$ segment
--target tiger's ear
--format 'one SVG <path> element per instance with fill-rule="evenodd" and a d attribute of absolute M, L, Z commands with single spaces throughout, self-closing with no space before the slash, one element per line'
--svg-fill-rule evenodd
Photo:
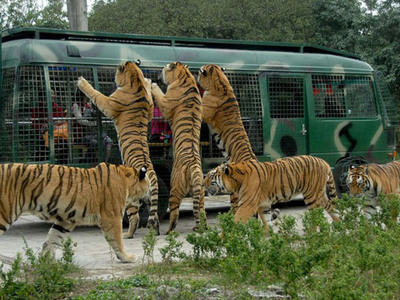
<path fill-rule="evenodd" d="M 368 165 L 365 169 L 365 173 L 368 177 L 369 173 L 369 169 Z"/>
<path fill-rule="evenodd" d="M 140 58 L 139 60 L 138 58 L 135 62 L 136 65 L 139 66 L 140 66 L 141 62 Z"/>
<path fill-rule="evenodd" d="M 118 71 L 121 73 L 123 73 L 125 68 L 125 66 L 123 65 L 119 65 L 118 67 Z"/>
<path fill-rule="evenodd" d="M 230 173 L 230 171 L 228 165 L 225 165 L 224 167 L 224 171 L 225 175 L 229 175 Z"/>
<path fill-rule="evenodd" d="M 207 76 L 207 72 L 202 68 L 201 67 L 199 71 L 203 76 Z"/>
<path fill-rule="evenodd" d="M 144 179 L 146 175 L 147 171 L 147 167 L 146 166 L 142 166 L 142 168 L 140 170 L 139 175 L 139 179 L 140 181 Z"/>
<path fill-rule="evenodd" d="M 222 72 L 225 72 L 226 68 L 225 67 L 221 67 Z"/>

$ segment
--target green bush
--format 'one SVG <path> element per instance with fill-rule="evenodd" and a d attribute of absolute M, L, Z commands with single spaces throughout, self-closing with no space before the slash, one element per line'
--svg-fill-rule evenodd
<path fill-rule="evenodd" d="M 73 257 L 73 245 L 70 238 L 63 241 L 63 251 L 62 258 L 57 260 L 51 252 L 43 252 L 36 256 L 33 250 L 29 248 L 25 240 L 25 253 L 26 261 L 23 261 L 22 257 L 19 253 L 8 271 L 3 271 L 4 265 L 1 265 L 0 272 L 0 299 L 50 299 L 61 298 L 73 289 L 76 282 L 77 281 L 67 276 L 78 271 L 78 267 L 72 263 Z"/>
<path fill-rule="evenodd" d="M 285 291 L 293 297 L 320 298 L 344 299 L 351 298 L 363 299 L 376 298 L 396 298 L 400 293 L 400 251 L 398 246 L 400 241 L 400 227 L 398 221 L 400 210 L 400 200 L 398 195 L 380 196 L 381 208 L 372 219 L 366 217 L 363 210 L 365 205 L 364 200 L 344 195 L 342 199 L 336 201 L 336 207 L 341 221 L 332 223 L 326 218 L 322 209 L 316 209 L 306 212 L 302 220 L 303 234 L 297 234 L 295 218 L 281 215 L 277 232 L 270 231 L 270 236 L 266 239 L 262 223 L 253 217 L 246 224 L 234 222 L 232 212 L 217 216 L 220 223 L 202 234 L 194 233 L 188 235 L 187 240 L 193 247 L 193 253 L 186 259 L 193 262 L 197 267 L 210 268 L 221 273 L 226 282 L 253 285 L 264 288 L 271 284 L 283 284 Z"/>

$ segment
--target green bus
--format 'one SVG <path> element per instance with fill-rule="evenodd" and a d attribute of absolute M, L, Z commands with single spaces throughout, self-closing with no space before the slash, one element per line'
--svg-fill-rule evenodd
<path fill-rule="evenodd" d="M 370 162 L 384 163 L 394 159 L 395 141 L 395 129 L 399 119 L 396 109 L 382 75 L 354 54 L 308 44 L 274 43 L 135 35 L 72 31 L 41 28 L 17 28 L 3 31 L 1 37 L 1 141 L 0 162 L 55 163 L 86 166 L 105 160 L 115 164 L 121 162 L 116 134 L 112 122 L 96 110 L 91 108 L 95 113 L 84 117 L 93 126 L 85 126 L 79 122 L 74 111 L 74 106 L 85 111 L 86 104 L 76 86 L 77 77 L 83 76 L 91 82 L 95 88 L 108 95 L 115 89 L 114 82 L 115 67 L 125 61 L 140 59 L 143 74 L 164 88 L 159 76 L 161 70 L 168 62 L 181 61 L 187 64 L 196 76 L 200 67 L 205 64 L 217 64 L 223 66 L 238 98 L 244 124 L 254 151 L 260 160 L 265 161 L 285 156 L 308 154 L 323 158 L 334 168 L 338 161 L 353 157 Z M 167 199 L 172 162 L 171 143 L 168 134 L 168 125 L 156 112 L 149 131 L 151 157 L 160 180 L 160 203 Z M 204 172 L 221 163 L 224 158 L 204 123 L 201 135 L 201 149 Z M 163 131 L 153 131 L 161 127 Z"/>

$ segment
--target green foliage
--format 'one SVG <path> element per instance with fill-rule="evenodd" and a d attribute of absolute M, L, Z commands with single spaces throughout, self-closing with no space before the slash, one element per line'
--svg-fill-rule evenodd
<path fill-rule="evenodd" d="M 142 245 L 144 252 L 143 258 L 142 260 L 143 264 L 147 258 L 147 263 L 154 263 L 154 253 L 155 245 L 157 240 L 156 236 L 157 236 L 155 231 L 152 227 L 146 234 L 143 239 Z"/>
<path fill-rule="evenodd" d="M 346 299 L 351 298 L 395 298 L 400 292 L 400 283 L 397 278 L 400 273 L 400 251 L 397 246 L 400 241 L 400 227 L 398 220 L 400 209 L 400 198 L 394 195 L 381 197 L 382 208 L 372 220 L 366 219 L 363 209 L 365 204 L 363 200 L 345 195 L 335 204 L 341 221 L 331 224 L 325 217 L 323 209 L 315 209 L 306 213 L 302 221 L 304 230 L 304 234 L 298 234 L 294 217 L 281 216 L 278 232 L 273 232 L 266 239 L 261 223 L 252 218 L 247 224 L 235 224 L 231 213 L 220 215 L 218 226 L 200 235 L 195 233 L 188 235 L 187 240 L 193 247 L 192 257 L 187 257 L 199 268 L 218 270 L 225 281 L 234 284 L 254 285 L 265 288 L 269 285 L 283 283 L 286 293 L 293 297 L 304 296 L 311 299 L 332 298 Z"/>
<path fill-rule="evenodd" d="M 136 292 L 136 288 L 146 288 L 150 286 L 150 278 L 146 275 L 138 275 L 123 279 L 108 282 L 102 282 L 96 286 L 96 288 L 91 291 L 85 296 L 79 296 L 74 299 L 85 299 L 89 300 L 91 299 L 95 300 L 100 299 L 118 300 L 125 299 L 140 299 L 140 293 Z"/>
<path fill-rule="evenodd" d="M 0 19 L 1 29 L 4 29 L 18 27 L 44 27 L 64 29 L 68 29 L 68 24 L 65 11 L 63 9 L 64 2 L 61 0 L 48 0 L 46 6 L 42 7 L 38 5 L 37 1 L 31 0 L 9 1 L 11 0 L 0 0 Z"/>
<path fill-rule="evenodd" d="M 72 260 L 73 252 L 71 239 L 66 239 L 63 244 L 63 254 L 61 259 L 57 260 L 51 252 L 44 252 L 36 256 L 33 250 L 29 248 L 25 241 L 25 252 L 26 262 L 23 261 L 22 257 L 19 253 L 8 271 L 3 271 L 3 264 L 0 269 L 0 299 L 50 299 L 59 298 L 71 291 L 76 283 L 74 279 L 68 277 L 68 275 L 78 271 L 78 268 L 72 264 Z"/>
<path fill-rule="evenodd" d="M 179 236 L 179 232 L 175 231 L 171 231 L 166 237 L 166 239 L 167 245 L 162 248 L 159 249 L 160 252 L 162 257 L 163 262 L 170 263 L 172 263 L 173 259 L 176 258 L 181 259 L 185 257 L 185 255 L 182 251 L 181 249 L 182 249 L 183 242 L 178 241 L 177 239 Z"/>

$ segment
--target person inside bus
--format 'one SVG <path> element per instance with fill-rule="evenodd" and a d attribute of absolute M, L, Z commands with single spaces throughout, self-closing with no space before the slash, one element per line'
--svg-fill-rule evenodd
<path fill-rule="evenodd" d="M 171 144 L 172 132 L 167 121 L 164 119 L 160 110 L 156 105 L 153 111 L 153 117 L 151 123 L 151 133 L 149 141 L 150 143 L 150 154 L 156 156 L 162 156 L 169 157 L 169 150 L 166 146 Z M 163 145 L 158 145 L 158 143 L 163 143 Z"/>
<path fill-rule="evenodd" d="M 90 99 L 86 97 L 83 93 L 79 91 L 78 99 L 78 103 L 74 103 L 72 108 L 76 123 L 74 127 L 75 139 L 79 141 L 79 137 L 81 137 L 80 142 L 87 146 L 87 149 L 85 157 L 85 161 L 91 163 L 97 163 L 98 143 L 97 127 L 96 114 L 97 114 L 96 110 L 92 105 Z M 102 135 L 102 139 L 105 152 L 105 157 L 104 161 L 108 162 L 110 157 L 113 144 L 113 140 L 103 130 Z"/>
<path fill-rule="evenodd" d="M 32 111 L 31 117 L 32 119 L 32 126 L 35 131 L 36 136 L 39 137 L 37 150 L 35 152 L 35 161 L 39 161 L 48 160 L 49 139 L 47 103 L 45 93 L 41 88 L 38 92 L 38 104 Z M 55 92 L 51 89 L 53 127 L 53 132 L 55 151 L 55 155 L 58 163 L 64 164 L 68 162 L 68 128 L 65 119 L 65 114 L 61 107 L 56 102 L 56 97 Z"/>

